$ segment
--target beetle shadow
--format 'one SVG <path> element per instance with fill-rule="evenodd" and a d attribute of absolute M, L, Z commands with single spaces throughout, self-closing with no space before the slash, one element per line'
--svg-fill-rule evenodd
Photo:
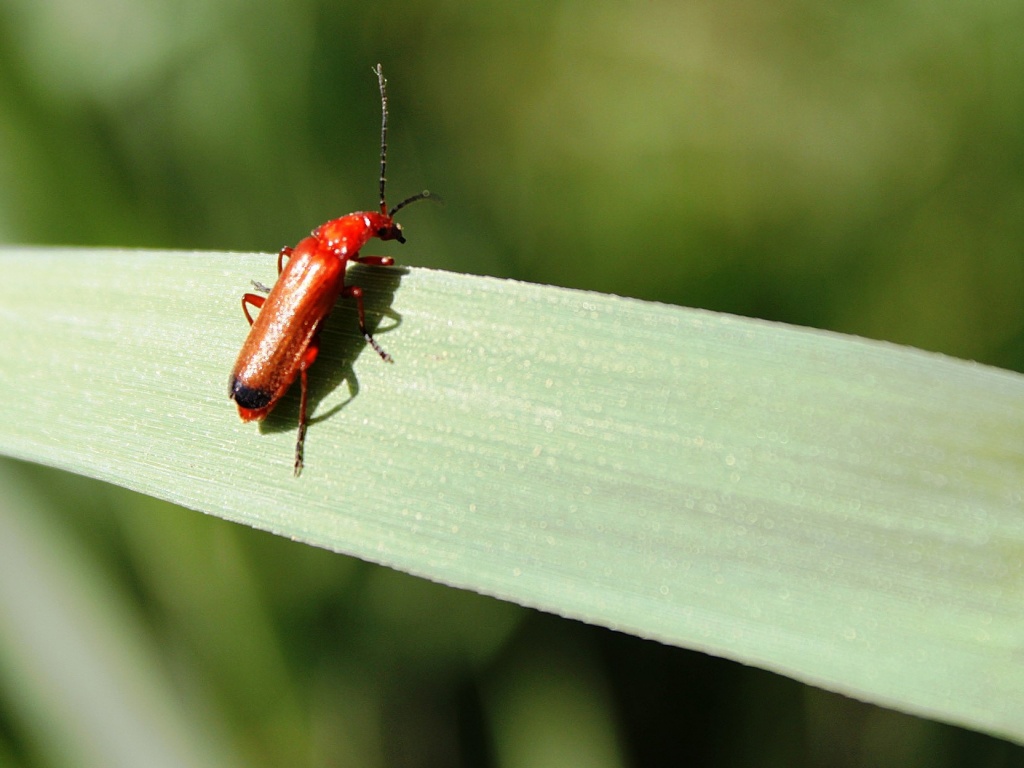
<path fill-rule="evenodd" d="M 352 365 L 365 350 L 379 365 L 390 365 L 378 357 L 359 331 L 355 300 L 341 298 L 335 305 L 325 323 L 320 336 L 320 349 L 316 360 L 308 371 L 308 399 L 307 406 L 308 424 L 313 425 L 330 418 L 342 410 L 358 396 L 360 387 Z M 401 324 L 402 318 L 392 307 L 395 293 L 408 269 L 400 267 L 370 267 L 356 263 L 350 266 L 346 274 L 346 285 L 357 285 L 362 288 L 366 327 L 383 348 L 387 349 L 387 334 Z M 298 376 L 279 404 L 260 425 L 261 433 L 297 430 L 301 390 L 301 384 Z M 349 397 L 322 413 L 317 412 L 319 404 L 343 384 L 347 384 Z"/>

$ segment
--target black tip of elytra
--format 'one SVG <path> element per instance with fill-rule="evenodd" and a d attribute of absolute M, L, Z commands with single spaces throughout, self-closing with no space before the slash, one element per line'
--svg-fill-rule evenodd
<path fill-rule="evenodd" d="M 258 410 L 266 407 L 271 401 L 273 394 L 267 391 L 249 387 L 236 379 L 231 382 L 229 391 L 230 397 L 235 400 L 240 407 L 253 410 Z"/>

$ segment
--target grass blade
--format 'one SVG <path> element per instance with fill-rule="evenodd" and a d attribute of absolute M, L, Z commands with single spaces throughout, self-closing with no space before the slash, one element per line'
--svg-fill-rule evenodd
<path fill-rule="evenodd" d="M 397 361 L 393 367 L 366 353 L 349 306 L 335 311 L 311 379 L 313 412 L 302 478 L 291 477 L 297 400 L 290 394 L 262 428 L 240 423 L 226 393 L 227 375 L 247 329 L 238 302 L 250 279 L 273 282 L 272 255 L 86 250 L 8 249 L 0 252 L 5 278 L 0 308 L 0 451 L 124 485 L 182 505 L 461 587 L 781 672 L 853 696 L 1024 741 L 1024 376 L 891 345 L 712 313 L 569 290 L 423 270 L 354 268 L 379 340 Z"/>

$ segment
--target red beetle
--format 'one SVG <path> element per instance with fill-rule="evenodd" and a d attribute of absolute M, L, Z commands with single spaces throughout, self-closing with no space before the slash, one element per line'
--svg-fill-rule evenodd
<path fill-rule="evenodd" d="M 267 297 L 246 293 L 242 298 L 243 310 L 251 328 L 230 376 L 229 395 L 236 402 L 242 421 L 262 420 L 273 408 L 299 375 L 301 379 L 301 395 L 294 471 L 297 476 L 303 467 L 303 446 L 307 422 L 307 371 L 316 359 L 319 349 L 319 334 L 338 297 L 355 299 L 360 329 L 365 339 L 386 362 L 393 362 L 366 328 L 361 287 L 346 285 L 344 279 L 348 262 L 387 266 L 393 264 L 392 257 L 360 256 L 360 250 L 372 238 L 405 242 L 401 226 L 392 219 L 398 211 L 410 203 L 430 197 L 429 191 L 414 195 L 388 210 L 385 200 L 387 113 L 386 81 L 379 63 L 375 70 L 379 83 L 382 105 L 380 198 L 380 211 L 354 212 L 321 225 L 293 248 L 283 247 L 278 256 L 278 279 Z M 261 309 L 254 322 L 248 304 Z"/>

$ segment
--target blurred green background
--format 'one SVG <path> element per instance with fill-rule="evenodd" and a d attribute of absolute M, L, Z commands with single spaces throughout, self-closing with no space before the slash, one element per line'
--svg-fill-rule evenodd
<path fill-rule="evenodd" d="M 0 0 L 0 242 L 277 252 L 326 219 L 376 205 L 379 102 L 371 66 L 383 62 L 391 104 L 389 188 L 392 203 L 426 187 L 444 196 L 446 206 L 416 205 L 401 214 L 409 244 L 379 246 L 402 264 L 518 278 L 742 314 L 880 338 L 1024 372 L 1024 5 L 1019 0 L 842 2 L 804 0 L 364 3 L 207 0 Z M 1024 750 L 995 739 L 863 705 L 760 671 L 465 594 L 42 468 L 8 464 L 3 477 L 50 526 L 37 536 L 67 539 L 66 579 L 86 579 L 123 619 L 118 625 L 149 660 L 187 732 L 220 764 L 264 766 L 647 766 L 1024 766 Z M 46 722 L 53 705 L 37 678 L 20 673 L 10 629 L 0 628 L 0 765 L 79 765 L 72 725 Z"/>

